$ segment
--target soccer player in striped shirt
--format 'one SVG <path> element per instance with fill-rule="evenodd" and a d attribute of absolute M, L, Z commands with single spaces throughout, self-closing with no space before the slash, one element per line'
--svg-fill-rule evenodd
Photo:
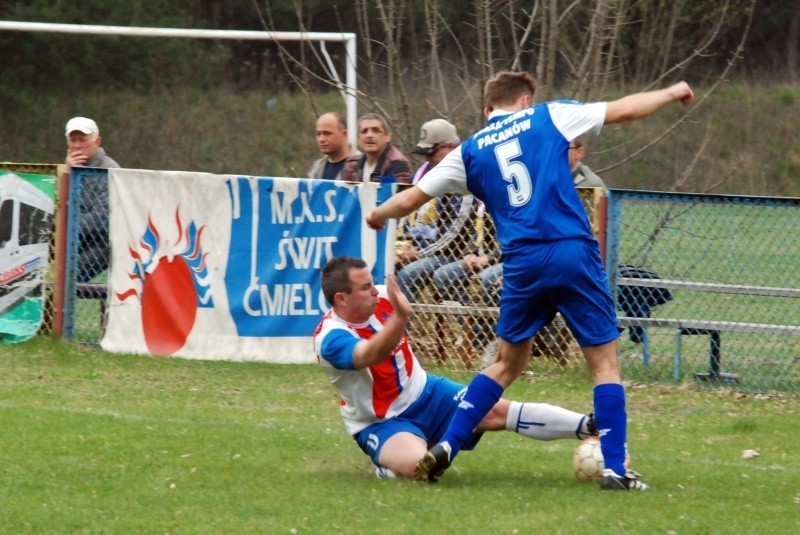
<path fill-rule="evenodd" d="M 409 301 L 399 288 L 393 276 L 388 277 L 386 287 L 376 287 L 366 263 L 357 257 L 339 256 L 330 260 L 323 269 L 321 279 L 323 293 L 332 307 L 324 316 L 313 335 L 314 349 L 320 364 L 325 368 L 340 397 L 340 409 L 347 430 L 365 454 L 369 455 L 379 477 L 414 477 L 417 465 L 427 453 L 427 449 L 439 441 L 451 417 L 463 400 L 465 386 L 425 372 L 414 355 L 405 333 L 411 313 Z M 522 403 L 499 398 L 463 442 L 462 449 L 469 450 L 476 445 L 484 431 L 508 430 L 536 440 L 581 439 L 596 434 L 593 418 L 547 403 Z"/>

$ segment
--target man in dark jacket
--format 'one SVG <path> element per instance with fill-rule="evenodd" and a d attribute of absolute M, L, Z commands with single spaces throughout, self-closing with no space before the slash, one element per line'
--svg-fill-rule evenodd
<path fill-rule="evenodd" d="M 345 165 L 342 176 L 343 180 L 355 182 L 380 182 L 383 177 L 393 176 L 396 182 L 411 184 L 411 167 L 409 161 L 402 152 L 391 144 L 392 133 L 387 121 L 380 115 L 376 113 L 369 113 L 359 118 L 358 123 L 358 137 L 359 147 L 363 154 L 349 158 Z"/>

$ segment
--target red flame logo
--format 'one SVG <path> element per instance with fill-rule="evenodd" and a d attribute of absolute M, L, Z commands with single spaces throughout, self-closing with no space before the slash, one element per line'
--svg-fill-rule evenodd
<path fill-rule="evenodd" d="M 121 302 L 134 296 L 140 300 L 142 325 L 146 345 L 150 353 L 163 356 L 173 354 L 183 347 L 194 325 L 198 306 L 212 306 L 210 284 L 205 261 L 206 254 L 202 253 L 201 238 L 205 226 L 198 229 L 193 220 L 185 229 L 176 208 L 175 216 L 178 238 L 173 246 L 161 238 L 159 230 L 148 215 L 148 225 L 137 247 L 128 247 L 134 266 L 128 275 L 135 286 L 123 292 L 117 292 L 116 296 Z"/>

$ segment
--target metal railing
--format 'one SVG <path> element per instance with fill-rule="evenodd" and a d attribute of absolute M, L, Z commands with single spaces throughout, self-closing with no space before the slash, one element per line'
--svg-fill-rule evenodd
<path fill-rule="evenodd" d="M 797 391 L 800 387 L 800 298 L 800 199 L 611 190 L 609 203 L 608 256 L 613 291 L 621 312 L 620 324 L 628 329 L 621 342 L 621 357 L 627 376 L 678 381 L 688 378 L 724 384 L 748 391 L 784 390 Z"/>
<path fill-rule="evenodd" d="M 749 197 L 610 190 L 607 197 L 597 189 L 580 190 L 587 215 L 604 251 L 612 290 L 618 308 L 621 328 L 620 353 L 625 379 L 640 381 L 692 381 L 728 385 L 744 391 L 799 391 L 800 382 L 800 199 Z M 492 221 L 475 200 L 448 199 L 424 208 L 399 226 L 398 250 L 402 252 L 412 240 L 421 254 L 398 260 L 395 271 L 415 309 L 409 329 L 415 353 L 424 361 L 455 369 L 478 369 L 494 358 L 496 342 L 494 332 L 502 271 L 493 238 Z M 86 182 L 106 178 L 105 171 L 82 168 L 72 186 L 71 236 L 64 236 L 65 271 L 64 334 L 84 343 L 97 343 L 103 334 L 106 299 L 106 274 L 100 269 L 85 270 L 79 258 L 82 250 L 79 219 L 91 210 L 96 199 L 79 195 Z M 559 316 L 535 337 L 534 356 L 563 364 L 581 357 L 578 346 Z M 487 262 L 464 268 L 466 254 L 485 255 Z M 428 246 L 455 228 L 450 244 L 439 248 Z M 441 257 L 414 273 L 413 261 L 429 259 L 435 254 Z M 14 165 L 11 169 L 42 173 L 43 168 Z M 100 218 L 94 239 L 101 239 L 105 219 Z M 58 269 L 50 269 L 49 282 L 56 282 Z M 65 219 L 58 216 L 55 233 L 59 234 Z M 462 226 L 451 217 L 467 217 Z M 51 301 L 50 320 L 56 304 Z"/>

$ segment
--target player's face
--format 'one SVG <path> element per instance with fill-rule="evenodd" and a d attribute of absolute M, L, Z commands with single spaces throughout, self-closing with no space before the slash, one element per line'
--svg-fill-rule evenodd
<path fill-rule="evenodd" d="M 316 141 L 321 153 L 328 155 L 337 155 L 345 148 L 347 141 L 347 131 L 341 128 L 337 119 L 332 116 L 324 115 L 318 119 L 316 126 Z"/>
<path fill-rule="evenodd" d="M 378 303 L 378 291 L 373 282 L 372 276 L 368 268 L 350 269 L 351 290 L 349 294 L 345 294 L 344 301 L 349 316 L 358 322 L 364 322 L 372 315 L 376 308 Z"/>
<path fill-rule="evenodd" d="M 359 125 L 359 146 L 363 153 L 377 155 L 381 154 L 391 140 L 391 133 L 386 132 L 381 122 L 373 119 L 364 119 Z"/>

